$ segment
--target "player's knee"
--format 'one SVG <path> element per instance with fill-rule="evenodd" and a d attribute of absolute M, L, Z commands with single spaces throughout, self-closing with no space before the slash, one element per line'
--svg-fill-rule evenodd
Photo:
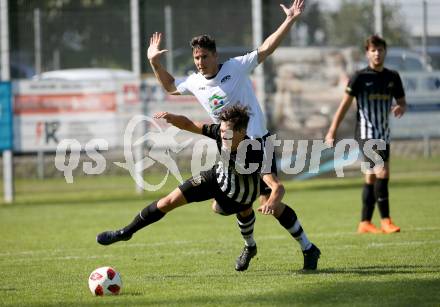
<path fill-rule="evenodd" d="M 376 177 L 380 179 L 390 178 L 389 177 L 389 170 L 385 168 L 381 168 L 377 173 Z"/>
<path fill-rule="evenodd" d="M 162 198 L 158 201 L 157 205 L 160 210 L 164 212 L 168 212 L 172 210 L 178 206 L 177 198 L 172 195 L 169 195 Z"/>
<path fill-rule="evenodd" d="M 214 202 L 213 202 L 211 207 L 214 213 L 226 216 L 231 215 L 227 213 L 223 211 L 223 210 L 215 200 Z"/>
<path fill-rule="evenodd" d="M 253 212 L 253 208 L 251 207 L 249 208 L 244 210 L 238 213 L 241 217 L 246 217 L 252 214 Z"/>
<path fill-rule="evenodd" d="M 369 173 L 365 175 L 365 183 L 368 184 L 374 184 L 376 180 L 376 175 L 373 173 Z"/>

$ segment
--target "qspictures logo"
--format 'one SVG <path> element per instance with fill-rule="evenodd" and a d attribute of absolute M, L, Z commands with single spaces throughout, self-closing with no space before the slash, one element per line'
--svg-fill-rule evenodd
<path fill-rule="evenodd" d="M 153 118 L 137 114 L 128 122 L 124 134 L 124 162 L 112 162 L 117 166 L 127 170 L 137 185 L 147 191 L 156 191 L 162 188 L 171 173 L 182 184 L 183 180 L 177 164 L 170 153 L 177 154 L 194 142 L 192 138 L 179 143 L 176 138 L 180 130 L 172 125 L 164 131 Z M 277 140 L 276 135 L 272 135 L 262 144 L 260 140 L 246 139 L 238 146 L 237 155 L 243 162 L 246 156 L 248 146 L 251 145 L 253 150 L 265 150 L 264 159 L 261 166 L 263 172 L 270 172 L 275 147 L 281 147 L 281 161 L 291 160 L 295 156 L 294 166 L 290 163 L 281 163 L 281 172 L 290 175 L 299 174 L 306 169 L 306 160 L 308 160 L 308 173 L 319 173 L 322 153 L 330 147 L 322 140 Z M 79 167 L 81 151 L 85 153 L 93 162 L 87 161 L 83 162 L 82 169 L 85 174 L 92 175 L 98 175 L 103 173 L 107 166 L 107 161 L 101 152 L 109 150 L 109 143 L 104 139 L 92 139 L 83 146 L 75 139 L 63 139 L 57 146 L 55 161 L 55 167 L 62 172 L 67 183 L 74 183 L 73 171 Z M 209 170 L 217 160 L 217 150 L 208 150 L 214 146 L 212 139 L 204 138 L 198 140 L 192 145 L 191 164 L 191 173 L 194 178 L 198 178 L 199 172 L 205 170 Z M 336 144 L 333 153 L 334 163 L 333 167 L 338 177 L 344 177 L 344 168 L 358 161 L 359 143 L 352 139 L 343 139 Z M 363 173 L 370 172 L 373 167 L 382 167 L 384 163 L 377 150 L 386 150 L 385 141 L 373 139 L 364 143 L 363 154 L 372 161 L 373 165 L 368 162 L 361 162 L 361 169 Z M 166 168 L 162 180 L 157 184 L 152 184 L 139 175 L 157 163 Z M 242 174 L 249 174 L 259 167 L 253 163 L 245 166 L 235 163 L 236 172 Z M 141 128 L 149 123 L 150 130 L 144 134 Z M 229 160 L 222 151 L 220 156 L 223 161 Z M 150 151 L 145 152 L 147 142 Z M 192 184 L 200 184 L 197 180 Z M 226 152 L 231 152 L 227 148 Z"/>

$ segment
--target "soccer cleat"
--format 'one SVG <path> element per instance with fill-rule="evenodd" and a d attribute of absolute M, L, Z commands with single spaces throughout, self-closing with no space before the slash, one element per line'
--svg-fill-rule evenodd
<path fill-rule="evenodd" d="M 253 246 L 245 246 L 240 256 L 237 258 L 236 263 L 235 270 L 238 271 L 243 271 L 247 270 L 248 267 L 251 260 L 257 253 L 257 246 L 255 245 Z"/>
<path fill-rule="evenodd" d="M 320 258 L 320 254 L 321 254 L 320 250 L 313 243 L 312 246 L 308 249 L 304 251 L 303 250 L 304 261 L 303 270 L 316 270 L 317 268 L 318 259 Z"/>
<path fill-rule="evenodd" d="M 101 233 L 97 235 L 96 239 L 99 244 L 104 245 L 109 245 L 119 241 L 127 241 L 131 239 L 132 235 L 127 233 L 126 233 L 121 229 L 122 230 L 110 231 L 106 231 Z"/>
<path fill-rule="evenodd" d="M 358 228 L 357 232 L 360 234 L 367 233 L 372 233 L 377 234 L 382 232 L 382 231 L 369 221 L 361 221 L 358 227 Z"/>
<path fill-rule="evenodd" d="M 385 219 L 381 219 L 381 228 L 383 232 L 388 234 L 391 233 L 400 232 L 400 227 L 396 226 L 392 221 L 391 218 L 383 218 Z"/>

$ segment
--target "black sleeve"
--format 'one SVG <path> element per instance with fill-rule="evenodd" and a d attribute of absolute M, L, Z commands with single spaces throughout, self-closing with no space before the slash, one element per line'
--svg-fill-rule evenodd
<path fill-rule="evenodd" d="M 259 149 L 253 150 L 251 145 L 248 145 L 247 150 L 246 161 L 246 165 L 248 168 L 250 163 L 258 164 L 259 166 L 257 170 L 257 172 L 261 172 L 261 169 L 264 158 L 264 153 L 263 144 L 261 144 L 261 148 Z"/>
<path fill-rule="evenodd" d="M 396 71 L 394 75 L 394 80 L 395 84 L 393 96 L 396 100 L 405 96 L 405 92 L 403 86 L 402 81 L 399 74 Z"/>
<path fill-rule="evenodd" d="M 216 140 L 220 138 L 220 125 L 218 124 L 204 124 L 202 128 L 202 134 L 206 136 Z"/>
<path fill-rule="evenodd" d="M 358 95 L 359 91 L 359 72 L 356 72 L 350 79 L 345 90 L 346 93 L 353 97 L 355 97 Z"/>

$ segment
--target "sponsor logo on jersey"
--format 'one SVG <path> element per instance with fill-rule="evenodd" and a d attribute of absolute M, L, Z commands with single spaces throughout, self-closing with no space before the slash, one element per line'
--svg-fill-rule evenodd
<path fill-rule="evenodd" d="M 215 94 L 208 99 L 209 101 L 209 106 L 212 112 L 213 111 L 214 111 L 221 108 L 225 105 L 225 101 L 226 95 L 224 96 L 222 96 Z"/>
<path fill-rule="evenodd" d="M 202 182 L 202 176 L 200 175 L 196 175 L 198 176 L 194 176 L 190 181 L 193 187 L 194 185 L 194 187 L 200 185 Z"/>
<path fill-rule="evenodd" d="M 370 94 L 368 97 L 369 100 L 387 100 L 391 99 L 391 96 L 388 94 Z"/>
<path fill-rule="evenodd" d="M 364 84 L 368 87 L 374 84 L 372 83 L 374 82 L 367 82 Z"/>
<path fill-rule="evenodd" d="M 394 82 L 391 82 L 388 84 L 388 88 L 390 88 L 394 87 Z"/>
<path fill-rule="evenodd" d="M 205 90 L 207 88 L 203 86 L 204 87 L 199 87 L 199 90 Z"/>
<path fill-rule="evenodd" d="M 221 79 L 221 83 L 225 83 L 227 81 L 231 79 L 231 75 L 228 75 L 226 76 Z"/>

